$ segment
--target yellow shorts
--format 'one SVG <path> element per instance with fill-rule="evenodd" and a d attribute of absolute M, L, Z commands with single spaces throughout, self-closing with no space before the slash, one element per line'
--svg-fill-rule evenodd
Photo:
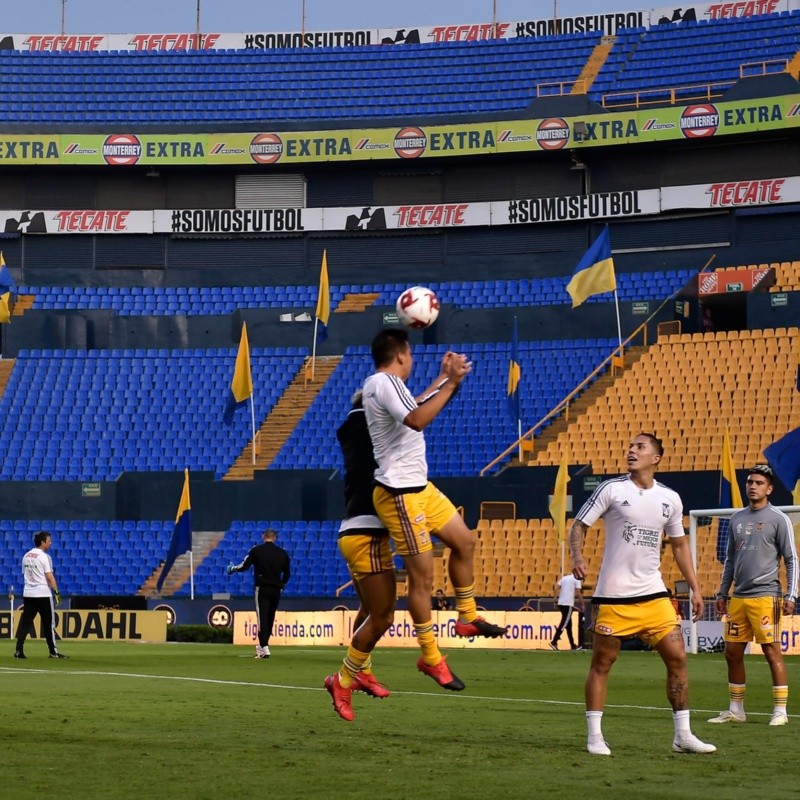
<path fill-rule="evenodd" d="M 671 602 L 667 596 L 632 604 L 597 604 L 593 628 L 595 633 L 623 638 L 638 637 L 646 644 L 652 647 L 657 644 L 679 624 L 679 619 Z"/>
<path fill-rule="evenodd" d="M 770 643 L 780 641 L 780 623 L 782 608 L 782 598 L 766 596 L 750 598 L 731 598 L 727 605 L 727 613 L 723 619 L 724 625 L 724 641 L 745 643 L 754 640 L 759 644 Z"/>
<path fill-rule="evenodd" d="M 396 552 L 401 555 L 413 555 L 432 550 L 431 533 L 435 533 L 451 520 L 457 512 L 453 503 L 430 482 L 421 492 L 394 495 L 383 487 L 377 485 L 373 492 L 373 502 L 378 515 L 394 542 Z"/>
<path fill-rule="evenodd" d="M 352 578 L 357 581 L 369 575 L 394 570 L 393 557 L 389 543 L 389 539 L 387 535 L 357 534 L 349 534 L 339 537 L 338 542 L 340 551 L 345 559 Z"/>

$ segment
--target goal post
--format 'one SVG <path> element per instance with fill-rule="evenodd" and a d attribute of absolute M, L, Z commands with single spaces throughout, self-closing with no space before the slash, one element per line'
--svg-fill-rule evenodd
<path fill-rule="evenodd" d="M 689 532 L 692 560 L 701 585 L 708 596 L 714 597 L 719 586 L 723 562 L 718 558 L 717 543 L 720 521 L 729 520 L 732 515 L 743 509 L 733 508 L 716 508 L 689 510 Z M 800 542 L 800 505 L 775 506 L 790 517 L 794 526 L 795 540 Z M 689 652 L 698 653 L 698 636 L 697 623 L 689 617 Z M 688 595 L 691 601 L 691 589 Z M 724 552 L 720 556 L 724 559 Z"/>

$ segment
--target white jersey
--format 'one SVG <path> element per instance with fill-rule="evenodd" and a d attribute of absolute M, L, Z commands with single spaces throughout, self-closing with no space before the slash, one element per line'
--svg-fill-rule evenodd
<path fill-rule="evenodd" d="M 428 481 L 428 475 L 424 434 L 403 424 L 403 420 L 418 406 L 405 384 L 399 377 L 383 372 L 378 372 L 368 377 L 363 388 L 363 404 L 375 458 L 378 466 L 375 472 L 375 481 L 388 488 L 397 489 L 425 488 Z"/>
<path fill-rule="evenodd" d="M 581 582 L 570 574 L 564 576 L 558 581 L 559 593 L 557 605 L 564 606 L 574 607 L 575 603 L 576 591 L 581 589 Z"/>
<path fill-rule="evenodd" d="M 602 516 L 605 523 L 605 542 L 602 562 L 593 601 L 627 600 L 666 595 L 666 588 L 660 570 L 660 559 L 662 536 L 664 532 L 671 538 L 684 537 L 682 501 L 677 493 L 656 481 L 650 489 L 640 489 L 628 475 L 602 482 L 575 516 L 589 527 Z"/>
<path fill-rule="evenodd" d="M 22 566 L 24 578 L 24 584 L 23 597 L 50 597 L 52 593 L 44 574 L 53 572 L 52 562 L 48 554 L 40 548 L 33 548 L 25 554 L 22 560 Z"/>

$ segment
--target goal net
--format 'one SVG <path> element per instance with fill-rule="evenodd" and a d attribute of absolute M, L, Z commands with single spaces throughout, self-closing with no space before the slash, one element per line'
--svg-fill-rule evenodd
<path fill-rule="evenodd" d="M 684 619 L 684 630 L 688 629 L 689 652 L 695 653 L 721 642 L 721 626 L 718 622 L 714 606 L 715 595 L 719 587 L 727 542 L 730 516 L 742 509 L 722 508 L 693 510 L 689 511 L 689 532 L 691 552 L 700 584 L 706 600 L 704 619 L 698 623 L 691 620 L 690 603 L 681 603 Z M 662 563 L 666 585 L 675 593 L 679 600 L 690 600 L 690 592 L 673 559 L 664 558 Z M 796 542 L 800 542 L 800 506 L 777 506 L 792 519 Z M 785 567 L 781 565 L 781 586 L 786 587 Z"/>

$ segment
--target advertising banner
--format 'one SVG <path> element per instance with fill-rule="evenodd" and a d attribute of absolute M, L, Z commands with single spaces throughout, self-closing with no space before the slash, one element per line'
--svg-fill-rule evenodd
<path fill-rule="evenodd" d="M 0 227 L 4 233 L 35 234 L 110 234 L 153 233 L 153 212 L 148 210 L 2 210 L 0 214 Z"/>
<path fill-rule="evenodd" d="M 70 640 L 96 641 L 100 640 L 166 642 L 167 613 L 163 611 L 143 611 L 107 609 L 97 611 L 83 610 L 55 610 L 55 630 L 57 639 Z M 11 611 L 0 611 L 0 639 L 11 639 Z M 37 616 L 34 630 L 29 638 L 42 638 L 41 627 L 41 619 Z M 14 631 L 18 630 L 21 611 L 14 611 Z"/>
<path fill-rule="evenodd" d="M 634 28 L 708 20 L 729 19 L 784 12 L 800 8 L 800 0 L 734 0 L 685 6 L 667 6 L 649 10 L 635 10 L 573 16 L 553 16 L 530 20 L 484 22 L 451 25 L 421 26 L 408 25 L 402 28 L 313 31 L 266 32 L 252 31 L 239 33 L 201 32 L 122 34 L 70 34 L 0 33 L 0 49 L 28 51 L 168 51 L 252 49 L 264 50 L 292 48 L 347 48 L 374 44 L 391 45 L 468 41 L 592 33 L 611 35 Z"/>
<path fill-rule="evenodd" d="M 800 176 L 726 183 L 551 197 L 507 200 L 479 203 L 457 203 L 327 208 L 120 210 L 0 210 L 0 231 L 9 234 L 87 234 L 150 233 L 202 235 L 300 233 L 311 231 L 356 232 L 361 231 L 438 229 L 443 228 L 531 224 L 619 218 L 659 214 L 662 210 L 721 207 L 726 199 L 729 205 L 763 205 L 775 202 L 797 202 L 800 198 Z"/>
<path fill-rule="evenodd" d="M 691 208 L 730 208 L 800 202 L 800 176 L 763 179 L 665 187 L 661 189 L 661 210 Z"/>
<path fill-rule="evenodd" d="M 434 632 L 441 648 L 464 648 L 474 646 L 490 649 L 547 649 L 560 619 L 560 612 L 492 612 L 492 623 L 510 627 L 506 636 L 495 639 L 465 639 L 455 635 L 456 612 L 441 612 L 433 611 Z M 352 636 L 356 611 L 338 610 L 326 612 L 285 612 L 278 610 L 270 645 L 339 646 L 348 644 Z M 393 624 L 381 640 L 380 646 L 417 647 L 413 624 L 408 611 L 395 612 Z M 254 645 L 257 641 L 257 613 L 237 611 L 234 615 L 234 645 Z"/>

